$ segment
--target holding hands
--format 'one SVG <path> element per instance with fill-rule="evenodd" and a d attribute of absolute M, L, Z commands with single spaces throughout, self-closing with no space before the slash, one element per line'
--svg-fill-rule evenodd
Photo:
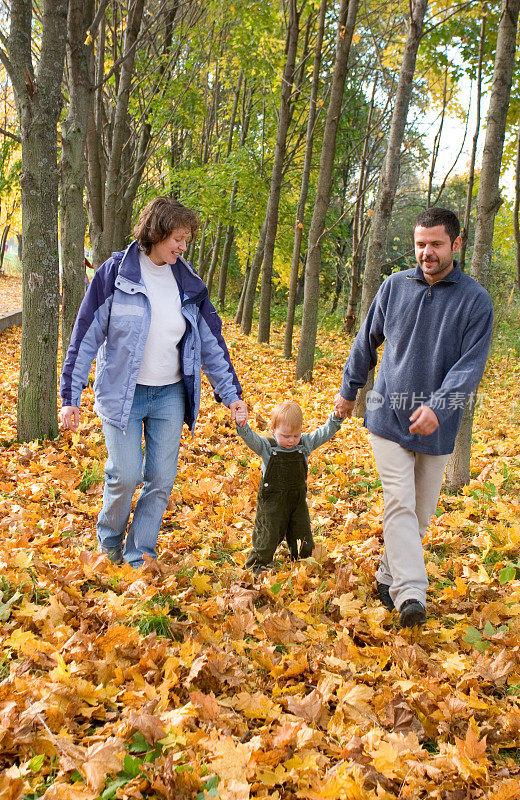
<path fill-rule="evenodd" d="M 334 399 L 334 412 L 338 418 L 352 417 L 355 401 L 350 401 L 345 399 L 338 393 Z"/>
<path fill-rule="evenodd" d="M 248 411 L 247 404 L 242 400 L 238 400 L 231 403 L 229 407 L 231 414 L 231 419 L 236 422 L 239 427 L 243 427 L 247 421 L 248 417 Z"/>

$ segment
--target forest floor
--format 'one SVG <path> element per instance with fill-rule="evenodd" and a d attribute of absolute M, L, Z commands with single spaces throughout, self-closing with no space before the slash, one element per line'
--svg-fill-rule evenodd
<path fill-rule="evenodd" d="M 22 280 L 21 275 L 8 272 L 0 276 L 0 314 L 4 314 L 10 311 L 19 310 L 22 306 Z"/>
<path fill-rule="evenodd" d="M 430 585 L 427 624 L 421 629 L 400 629 L 397 612 L 389 613 L 374 596 L 374 574 L 382 549 L 382 495 L 366 433 L 358 419 L 345 423 L 335 439 L 310 456 L 309 502 L 317 546 L 313 558 L 291 564 L 282 546 L 273 571 L 257 578 L 242 568 L 250 546 L 260 462 L 238 439 L 225 408 L 216 404 L 206 383 L 195 439 L 184 433 L 177 477 L 159 541 L 159 557 L 135 573 L 127 564 L 117 568 L 95 552 L 95 520 L 101 501 L 104 449 L 100 423 L 92 411 L 92 388 L 87 388 L 81 430 L 52 442 L 14 444 L 20 329 L 0 333 L 0 622 L 0 800 L 88 800 L 118 798 L 324 799 L 509 800 L 520 797 L 520 402 L 520 359 L 511 351 L 495 352 L 488 365 L 475 424 L 471 484 L 456 495 L 443 493 L 424 544 Z M 321 331 L 313 385 L 293 382 L 294 364 L 283 359 L 281 329 L 274 330 L 272 347 L 261 346 L 225 322 L 224 333 L 251 409 L 251 426 L 262 432 L 274 403 L 292 396 L 303 405 L 306 430 L 323 423 L 331 410 L 349 343 L 342 333 Z"/>

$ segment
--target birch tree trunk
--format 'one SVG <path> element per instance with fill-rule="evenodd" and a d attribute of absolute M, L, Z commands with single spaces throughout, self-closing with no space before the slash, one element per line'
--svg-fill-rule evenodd
<path fill-rule="evenodd" d="M 471 275 L 487 289 L 491 289 L 491 266 L 494 224 L 496 214 L 502 202 L 499 185 L 504 141 L 515 61 L 516 39 L 520 6 L 520 0 L 503 0 L 501 10 L 490 99 L 486 122 L 486 133 L 477 201 L 475 240 L 471 265 Z M 455 447 L 447 465 L 446 482 L 451 491 L 455 491 L 468 482 L 470 477 L 470 455 L 474 408 L 467 405 L 461 427 L 456 438 Z"/>
<path fill-rule="evenodd" d="M 411 13 L 409 29 L 405 46 L 390 128 L 388 145 L 379 184 L 369 233 L 361 299 L 360 322 L 364 320 L 381 282 L 381 270 L 385 255 L 388 230 L 399 180 L 401 151 L 409 108 L 417 55 L 422 35 L 424 18 L 428 0 L 412 0 L 410 4 Z M 364 417 L 366 392 L 373 386 L 373 372 L 364 389 L 358 392 L 354 415 Z"/>
<path fill-rule="evenodd" d="M 324 233 L 326 216 L 330 199 L 336 143 L 336 138 L 343 98 L 349 52 L 357 15 L 358 0 L 341 0 L 339 12 L 334 67 L 322 145 L 315 204 L 309 232 L 305 279 L 303 312 L 301 334 L 295 376 L 310 381 L 312 377 L 317 331 L 319 288 L 319 273 L 321 258 L 321 240 Z"/>
<path fill-rule="evenodd" d="M 286 149 L 286 143 L 291 114 L 291 98 L 293 83 L 299 31 L 299 15 L 296 0 L 288 0 L 289 17 L 286 44 L 286 60 L 282 80 L 282 86 L 280 107 L 278 118 L 275 152 L 266 217 L 267 221 L 262 272 L 259 318 L 259 326 L 258 339 L 259 343 L 268 343 L 270 336 L 272 276 L 273 261 L 278 220 L 279 202 L 283 177 L 283 167 Z"/>
<path fill-rule="evenodd" d="M 17 436 L 23 441 L 56 437 L 58 432 L 56 391 L 59 297 L 57 214 L 58 202 L 57 126 L 62 104 L 61 92 L 67 31 L 67 0 L 45 0 L 42 4 L 42 22 L 40 55 L 36 73 L 31 52 L 33 16 L 32 4 L 23 0 L 12 0 L 10 29 L 6 51 L 0 49 L 0 58 L 12 83 L 20 125 L 22 145 L 22 172 L 21 177 L 23 298 L 22 337 L 17 416 Z"/>

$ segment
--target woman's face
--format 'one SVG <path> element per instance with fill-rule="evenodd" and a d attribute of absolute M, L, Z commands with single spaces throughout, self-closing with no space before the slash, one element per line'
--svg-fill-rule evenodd
<path fill-rule="evenodd" d="M 159 266 L 166 264 L 174 264 L 179 256 L 183 254 L 186 250 L 191 237 L 191 229 L 182 227 L 173 230 L 169 237 L 158 243 L 152 245 L 149 256 L 153 263 Z"/>

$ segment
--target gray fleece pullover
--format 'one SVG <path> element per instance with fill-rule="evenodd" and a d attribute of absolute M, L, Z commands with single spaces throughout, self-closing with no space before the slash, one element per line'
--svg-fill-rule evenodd
<path fill-rule="evenodd" d="M 463 272 L 455 261 L 454 269 L 442 280 L 431 286 L 425 280 L 420 267 L 393 274 L 383 282 L 355 339 L 345 366 L 340 393 L 346 400 L 354 400 L 358 389 L 365 385 L 369 371 L 377 362 L 377 347 L 386 342 L 373 392 L 369 397 L 364 424 L 372 433 L 397 443 L 409 450 L 434 455 L 448 454 L 452 452 L 467 398 L 477 389 L 483 374 L 492 334 L 493 310 L 490 296 L 480 284 Z M 410 415 L 421 404 L 430 406 L 439 419 L 439 428 L 430 435 L 409 434 Z"/>

